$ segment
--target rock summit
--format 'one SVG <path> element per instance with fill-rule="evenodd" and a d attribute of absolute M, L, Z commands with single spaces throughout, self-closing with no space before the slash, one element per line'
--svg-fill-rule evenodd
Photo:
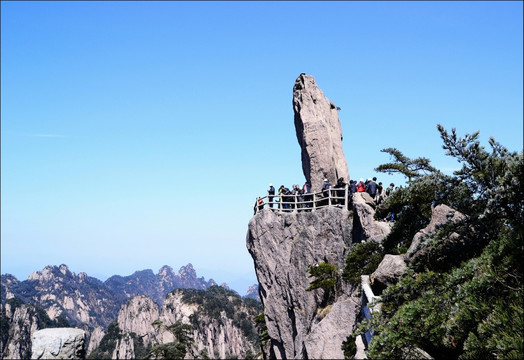
<path fill-rule="evenodd" d="M 325 178 L 332 184 L 336 184 L 338 177 L 343 177 L 345 181 L 349 181 L 349 173 L 342 145 L 343 134 L 336 106 L 324 94 L 317 85 L 313 76 L 302 73 L 296 80 L 293 90 L 293 98 L 294 120 L 297 138 L 301 148 L 302 167 L 305 178 L 310 182 L 313 192 L 320 190 Z"/>

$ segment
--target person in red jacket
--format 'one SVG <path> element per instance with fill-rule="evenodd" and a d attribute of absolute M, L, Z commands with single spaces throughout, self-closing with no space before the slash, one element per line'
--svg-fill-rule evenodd
<path fill-rule="evenodd" d="M 364 179 L 362 177 L 357 185 L 357 192 L 364 192 L 366 188 L 366 187 L 364 183 Z"/>

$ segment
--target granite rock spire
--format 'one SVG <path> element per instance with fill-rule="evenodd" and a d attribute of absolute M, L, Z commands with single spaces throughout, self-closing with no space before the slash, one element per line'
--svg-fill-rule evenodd
<path fill-rule="evenodd" d="M 326 177 L 331 184 L 335 184 L 339 177 L 343 177 L 345 181 L 349 182 L 349 173 L 342 145 L 343 136 L 336 106 L 324 94 L 317 85 L 313 76 L 302 73 L 296 80 L 293 90 L 293 98 L 294 120 L 297 138 L 301 148 L 302 167 L 305 178 L 312 186 L 312 191 L 319 191 Z"/>

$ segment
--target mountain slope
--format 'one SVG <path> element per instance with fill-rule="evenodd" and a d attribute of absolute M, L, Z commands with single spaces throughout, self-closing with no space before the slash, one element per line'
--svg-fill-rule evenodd
<path fill-rule="evenodd" d="M 95 349 L 89 354 L 89 358 L 102 358 L 107 357 L 125 359 L 142 358 L 152 351 L 157 351 L 172 359 L 175 347 L 169 347 L 178 341 L 176 335 L 171 329 L 182 324 L 187 328 L 187 336 L 192 340 L 183 344 L 183 350 L 193 357 L 226 359 L 230 357 L 251 358 L 255 355 L 258 338 L 253 318 L 262 311 L 260 303 L 251 299 L 243 299 L 234 292 L 215 285 L 206 290 L 186 289 L 176 289 L 168 294 L 163 305 L 159 307 L 151 298 L 140 295 L 134 297 L 121 307 L 117 318 L 109 327 Z"/>

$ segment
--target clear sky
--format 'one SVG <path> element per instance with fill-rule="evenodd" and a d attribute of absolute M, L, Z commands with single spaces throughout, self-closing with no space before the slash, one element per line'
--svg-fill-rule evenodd
<path fill-rule="evenodd" d="M 410 157 L 430 157 L 434 166 L 448 173 L 458 167 L 455 160 L 445 157 L 436 124 L 441 122 L 448 131 L 454 126 L 461 135 L 479 130 L 485 146 L 490 135 L 513 151 L 523 151 L 523 2 L 209 2 L 1 1 L 1 273 L 11 273 L 21 280 L 47 265 L 67 264 L 73 272 L 85 272 L 102 280 L 114 274 L 126 276 L 137 270 L 151 269 L 156 273 L 163 264 L 178 268 L 191 262 L 200 276 L 227 283 L 242 295 L 256 280 L 252 260 L 244 243 L 255 197 L 265 195 L 269 183 L 289 186 L 304 182 L 293 121 L 292 88 L 299 73 L 312 74 L 327 97 L 337 105 L 344 134 L 344 150 L 352 179 L 376 176 L 385 183 L 402 184 L 404 178 L 375 173 L 373 169 L 390 158 L 379 150 L 395 146 Z"/>

